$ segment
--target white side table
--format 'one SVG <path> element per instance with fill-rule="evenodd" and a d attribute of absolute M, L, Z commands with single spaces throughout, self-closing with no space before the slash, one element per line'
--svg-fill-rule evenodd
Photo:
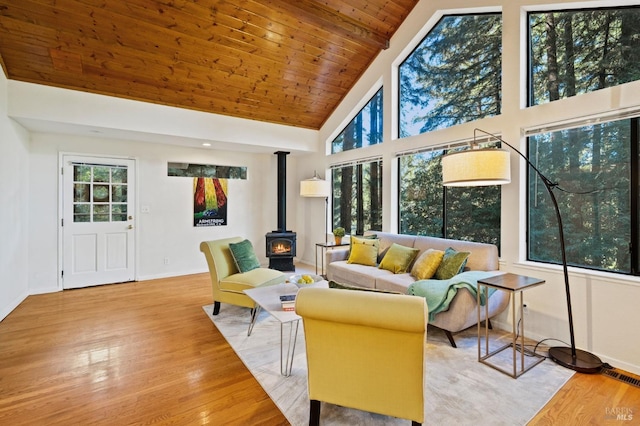
<path fill-rule="evenodd" d="M 284 283 L 270 286 L 248 289 L 243 292 L 258 304 L 253 312 L 251 321 L 248 331 L 248 335 L 250 336 L 254 326 L 260 309 L 263 309 L 280 322 L 280 361 L 281 375 L 289 377 L 291 373 L 300 317 L 293 311 L 283 311 L 280 299 L 281 295 L 297 293 L 298 287 L 292 283 Z M 311 287 L 321 287 L 328 288 L 328 281 L 320 281 L 309 285 Z M 289 326 L 288 332 L 285 331 L 285 323 Z M 285 351 L 285 339 L 287 347 Z"/>

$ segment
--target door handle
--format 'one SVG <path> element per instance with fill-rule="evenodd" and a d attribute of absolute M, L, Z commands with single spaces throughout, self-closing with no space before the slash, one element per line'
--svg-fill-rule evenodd
<path fill-rule="evenodd" d="M 133 229 L 133 225 L 128 225 L 128 229 L 131 229 L 129 230 Z"/>

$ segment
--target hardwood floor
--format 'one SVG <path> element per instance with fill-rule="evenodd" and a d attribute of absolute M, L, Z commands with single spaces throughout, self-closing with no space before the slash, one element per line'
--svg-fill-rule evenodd
<path fill-rule="evenodd" d="M 155 424 L 192 425 L 200 424 L 285 425 L 289 423 L 203 312 L 201 306 L 211 303 L 211 290 L 208 274 L 89 288 L 29 297 L 0 324 L 0 425 L 110 425 Z"/>
<path fill-rule="evenodd" d="M 67 291 L 29 297 L 0 324 L 0 425 L 108 425 L 155 424 L 192 425 L 200 424 L 223 425 L 287 425 L 287 421 L 206 316 L 200 307 L 211 303 L 210 281 L 207 273 L 188 276 Z M 530 424 L 534 425 L 611 424 L 622 425 L 640 424 L 640 389 L 605 376 L 575 375 Z M 608 418 L 612 409 L 631 410 L 632 420 L 625 421 Z"/>

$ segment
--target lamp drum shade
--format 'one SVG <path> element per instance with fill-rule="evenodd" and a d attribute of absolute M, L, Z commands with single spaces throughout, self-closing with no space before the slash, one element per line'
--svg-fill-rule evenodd
<path fill-rule="evenodd" d="M 484 186 L 508 184 L 511 180 L 510 175 L 510 153 L 506 150 L 494 148 L 488 148 L 484 149 L 472 149 L 448 154 L 442 157 L 443 186 Z"/>
<path fill-rule="evenodd" d="M 328 181 L 321 179 L 317 177 L 312 177 L 314 178 L 307 179 L 300 182 L 300 196 L 305 197 L 320 197 L 325 198 L 330 195 L 330 185 Z"/>

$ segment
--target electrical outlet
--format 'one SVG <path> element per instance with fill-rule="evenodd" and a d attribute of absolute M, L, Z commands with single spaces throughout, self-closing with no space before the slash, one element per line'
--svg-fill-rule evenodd
<path fill-rule="evenodd" d="M 527 305 L 525 303 L 523 306 L 523 312 L 525 315 L 529 313 L 529 310 Z"/>
<path fill-rule="evenodd" d="M 169 265 L 170 261 L 169 263 L 169 258 L 164 258 L 164 265 Z"/>

